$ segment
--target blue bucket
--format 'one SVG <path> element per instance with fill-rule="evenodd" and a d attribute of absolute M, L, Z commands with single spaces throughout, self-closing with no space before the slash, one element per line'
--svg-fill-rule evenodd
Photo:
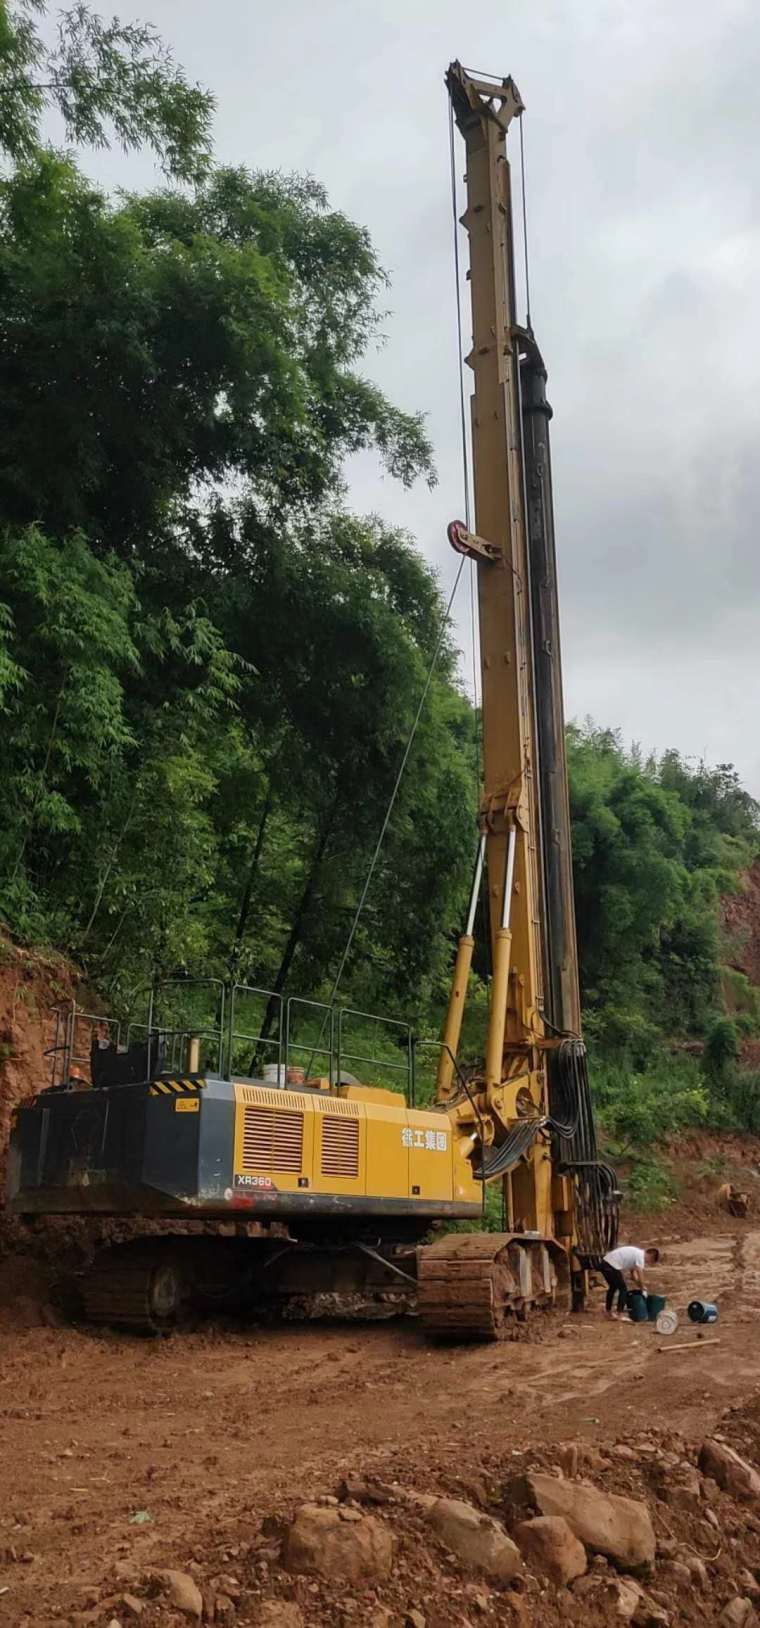
<path fill-rule="evenodd" d="M 712 1303 L 694 1300 L 688 1305 L 687 1314 L 690 1321 L 697 1324 L 712 1324 L 718 1320 L 718 1306 Z"/>
<path fill-rule="evenodd" d="M 628 1295 L 627 1307 L 629 1318 L 634 1322 L 644 1322 L 648 1320 L 647 1298 L 641 1290 L 631 1290 Z"/>

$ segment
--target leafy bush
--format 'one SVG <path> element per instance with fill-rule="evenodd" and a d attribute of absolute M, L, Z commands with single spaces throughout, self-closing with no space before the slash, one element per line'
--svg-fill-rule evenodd
<path fill-rule="evenodd" d="M 760 1072 L 748 1069 L 737 1069 L 732 1078 L 730 1087 L 729 1098 L 738 1128 L 753 1134 L 760 1132 Z"/>
<path fill-rule="evenodd" d="M 620 1157 L 634 1148 L 648 1148 L 659 1139 L 683 1128 L 704 1123 L 709 1113 L 709 1097 L 697 1063 L 690 1058 L 675 1058 L 663 1050 L 646 1071 L 634 1072 L 603 1060 L 592 1067 L 592 1079 L 595 1102 L 601 1124 L 610 1139 L 612 1151 Z"/>
<path fill-rule="evenodd" d="M 678 1187 L 672 1176 L 656 1158 L 636 1161 L 626 1183 L 628 1196 L 633 1207 L 644 1212 L 657 1212 L 677 1197 Z"/>
<path fill-rule="evenodd" d="M 760 845 L 759 807 L 740 785 L 731 766 L 690 765 L 675 752 L 643 760 L 637 750 L 625 751 L 618 733 L 589 725 L 569 727 L 568 742 L 575 890 L 585 1027 L 604 1055 L 637 1072 L 647 1067 L 663 1036 L 703 1034 L 706 1013 L 715 1014 L 721 999 L 719 904 L 721 894 L 735 887 L 740 870 L 750 864 Z M 744 990 L 740 1004 L 750 1013 L 754 1006 Z"/>
<path fill-rule="evenodd" d="M 719 1087 L 715 1085 L 710 1095 L 710 1122 L 719 1128 L 753 1134 L 760 1134 L 760 1072 L 737 1066 L 726 1069 L 720 1079 Z"/>
<path fill-rule="evenodd" d="M 712 1020 L 705 1035 L 704 1056 L 704 1065 L 707 1076 L 713 1075 L 719 1082 L 735 1064 L 739 1054 L 739 1039 L 736 1025 L 733 1020 L 726 1016 L 718 1016 Z"/>
<path fill-rule="evenodd" d="M 760 990 L 753 984 L 745 973 L 732 966 L 721 966 L 721 990 L 724 1004 L 727 1012 L 735 1021 L 740 1032 L 747 1035 L 757 1033 L 760 1026 Z"/>

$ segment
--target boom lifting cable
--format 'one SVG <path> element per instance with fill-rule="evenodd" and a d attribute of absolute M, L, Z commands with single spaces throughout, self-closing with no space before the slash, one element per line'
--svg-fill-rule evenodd
<path fill-rule="evenodd" d="M 466 422 L 466 400 L 462 354 L 463 344 L 462 338 L 463 330 L 461 292 L 461 279 L 458 230 L 454 122 L 453 105 L 449 97 L 449 127 L 450 173 L 453 237 L 453 251 L 455 283 L 458 347 L 458 362 L 463 488 L 466 528 L 471 529 L 470 487 Z"/>
<path fill-rule="evenodd" d="M 523 108 L 519 117 L 521 184 L 525 284 L 526 306 L 526 329 L 532 335 L 531 307 L 530 300 L 529 254 L 528 245 L 527 211 L 524 132 L 525 110 Z"/>
<path fill-rule="evenodd" d="M 334 1004 L 353 943 L 414 741 L 442 647 L 465 562 L 462 556 L 441 624 L 410 733 L 404 750 L 385 814 L 327 1004 L 329 1010 Z M 466 523 L 469 530 L 471 523 L 470 483 L 466 426 L 466 398 L 464 386 L 460 268 L 456 207 L 456 185 L 453 110 L 449 101 L 451 184 L 456 294 L 463 493 Z M 313 1049 L 309 1067 L 323 1037 L 327 1022 L 326 1014 L 320 1031 L 319 1040 Z M 474 631 L 474 598 L 472 612 Z M 477 707 L 477 694 L 473 701 Z"/>
<path fill-rule="evenodd" d="M 458 209 L 454 119 L 452 99 L 447 98 L 448 110 L 453 261 L 457 320 L 457 344 L 464 510 L 467 529 L 472 528 L 472 512 L 470 496 L 469 459 L 463 353 L 463 331 Z M 472 693 L 479 761 L 483 759 L 481 699 L 478 670 L 478 630 L 479 618 L 476 589 L 477 577 L 475 562 L 471 559 L 469 573 L 470 629 L 472 672 Z M 487 880 L 484 867 L 482 874 L 481 909 L 487 910 Z M 486 934 L 486 949 L 487 963 L 490 971 L 491 949 L 490 936 Z"/>
<path fill-rule="evenodd" d="M 465 522 L 468 530 L 472 528 L 467 429 L 466 398 L 462 355 L 463 347 L 462 337 L 463 332 L 457 191 L 453 105 L 449 97 L 448 107 L 453 259 L 457 321 L 459 390 L 462 465 Z M 469 584 L 470 602 L 470 624 L 473 694 L 473 706 L 479 712 L 479 696 L 477 670 L 477 627 L 475 583 L 476 577 L 474 560 L 470 560 Z"/>
<path fill-rule="evenodd" d="M 357 907 L 352 922 L 328 1003 L 328 1008 L 334 1003 L 363 909 L 413 744 L 438 660 L 465 561 L 464 555 L 458 569 L 441 624 L 416 713 L 400 764 Z"/>

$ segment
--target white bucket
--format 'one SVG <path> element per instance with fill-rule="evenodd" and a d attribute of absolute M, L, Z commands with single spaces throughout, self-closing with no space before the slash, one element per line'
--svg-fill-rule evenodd
<path fill-rule="evenodd" d="M 280 1088 L 284 1088 L 286 1081 L 286 1071 L 284 1065 L 274 1064 L 268 1064 L 263 1067 L 262 1076 L 264 1083 Z"/>

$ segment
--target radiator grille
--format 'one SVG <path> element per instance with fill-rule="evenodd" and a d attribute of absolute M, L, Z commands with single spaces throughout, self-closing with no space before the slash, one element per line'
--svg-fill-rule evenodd
<path fill-rule="evenodd" d="M 244 1113 L 242 1172 L 247 1173 L 277 1171 L 301 1173 L 303 1154 L 303 1113 L 256 1106 L 245 1106 Z"/>
<path fill-rule="evenodd" d="M 359 1119 L 345 1119 L 325 1114 L 322 1121 L 322 1142 L 321 1171 L 323 1175 L 352 1179 L 359 1176 Z"/>
<path fill-rule="evenodd" d="M 284 1101 L 288 1109 L 304 1110 L 307 1106 L 307 1100 L 302 1093 L 297 1093 L 287 1088 L 268 1088 L 264 1086 L 255 1086 L 234 1082 L 238 1100 L 251 1105 L 264 1105 L 280 1109 Z"/>
<path fill-rule="evenodd" d="M 327 1114 L 349 1118 L 359 1119 L 359 1106 L 354 1102 L 343 1100 L 335 1097 L 330 1094 L 325 1093 L 314 1098 L 314 1105 L 317 1110 Z"/>

